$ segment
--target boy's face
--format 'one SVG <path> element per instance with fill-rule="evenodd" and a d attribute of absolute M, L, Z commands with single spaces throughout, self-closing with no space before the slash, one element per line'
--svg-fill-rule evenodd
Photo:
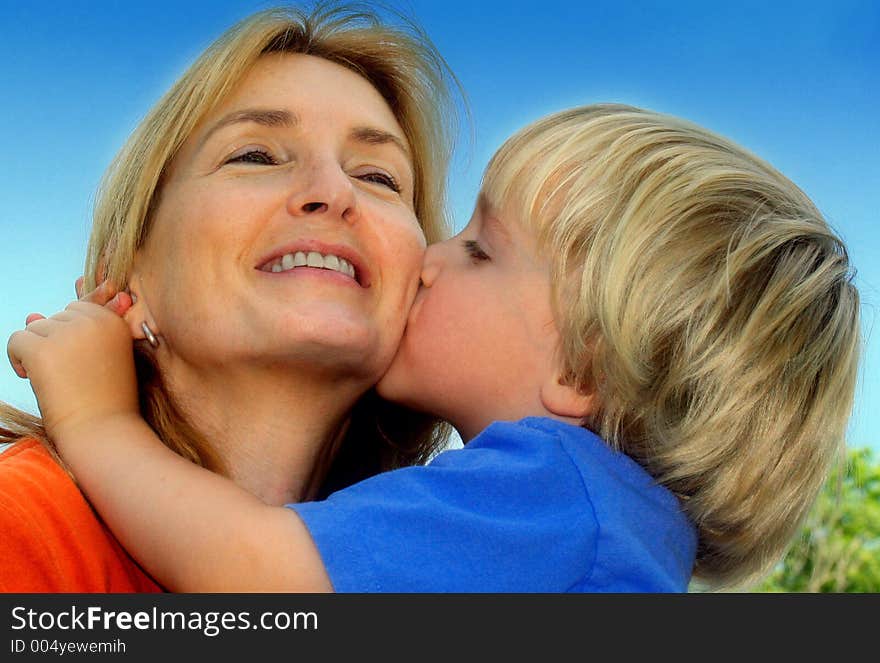
<path fill-rule="evenodd" d="M 515 219 L 487 208 L 481 199 L 467 227 L 454 238 L 428 247 L 422 271 L 422 283 L 408 318 L 404 336 L 390 368 L 377 387 L 381 396 L 439 416 L 453 424 L 466 442 L 493 421 L 545 415 L 540 396 L 541 384 L 555 373 L 558 336 L 550 305 L 549 261 L 538 255 L 535 241 Z"/>

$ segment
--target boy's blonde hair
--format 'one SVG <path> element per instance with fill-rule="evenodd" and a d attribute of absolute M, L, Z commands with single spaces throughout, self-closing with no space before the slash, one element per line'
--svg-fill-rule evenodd
<path fill-rule="evenodd" d="M 368 80 L 384 97 L 405 134 L 411 150 L 415 176 L 414 209 L 429 243 L 446 238 L 448 231 L 445 183 L 456 127 L 452 91 L 458 82 L 427 36 L 415 24 L 402 16 L 392 25 L 360 6 L 320 3 L 310 11 L 290 6 L 259 11 L 236 24 L 211 44 L 148 113 L 108 169 L 98 195 L 84 273 L 84 291 L 91 291 L 99 281 L 108 278 L 120 289 L 126 288 L 136 252 L 146 240 L 165 174 L 178 150 L 198 125 L 235 88 L 258 59 L 267 54 L 292 53 L 315 55 L 349 68 Z M 354 435 L 357 459 L 350 459 L 351 472 L 369 474 L 379 469 L 426 459 L 443 440 L 431 421 L 370 396 L 356 408 L 348 438 Z M 166 444 L 178 453 L 212 469 L 221 470 L 209 446 L 189 425 L 173 403 L 148 352 L 137 352 L 143 414 Z M 46 439 L 38 419 L 4 405 L 0 406 L 0 438 L 8 440 L 25 435 Z M 374 462 L 379 447 L 382 462 Z M 389 436 L 396 438 L 393 444 L 386 443 Z"/>
<path fill-rule="evenodd" d="M 600 408 L 585 424 L 642 465 L 678 497 L 699 534 L 695 579 L 716 588 L 746 585 L 761 577 L 778 561 L 811 506 L 833 460 L 840 454 L 854 394 L 859 353 L 859 299 L 845 247 L 800 189 L 765 162 L 727 140 L 684 121 L 633 107 L 599 104 L 558 113 L 532 124 L 507 141 L 489 164 L 482 189 L 488 205 L 531 227 L 551 262 L 555 312 L 561 336 L 560 360 L 573 385 L 598 393 Z"/>

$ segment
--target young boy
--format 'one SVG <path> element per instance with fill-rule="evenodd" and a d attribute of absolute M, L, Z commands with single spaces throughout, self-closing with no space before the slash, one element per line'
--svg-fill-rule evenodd
<path fill-rule="evenodd" d="M 378 387 L 382 396 L 444 417 L 460 431 L 465 448 L 443 452 L 427 465 L 383 473 L 318 501 L 275 508 L 165 449 L 139 416 L 133 391 L 127 369 L 123 340 L 129 329 L 104 307 L 78 302 L 46 335 L 64 334 L 64 344 L 10 342 L 10 358 L 24 373 L 34 352 L 63 352 L 81 361 L 76 374 L 30 375 L 43 409 L 59 381 L 81 383 L 82 402 L 51 405 L 50 432 L 88 497 L 125 546 L 164 586 L 173 591 L 685 591 L 693 574 L 706 587 L 744 586 L 761 576 L 777 562 L 811 505 L 841 444 L 853 397 L 859 346 L 858 299 L 844 247 L 803 193 L 770 166 L 718 136 L 676 119 L 629 107 L 600 105 L 560 112 L 528 126 L 506 142 L 488 166 L 475 215 L 458 237 L 428 248 L 419 289 L 397 357 Z M 125 294 L 109 306 L 124 311 Z M 92 298 L 103 305 L 109 292 Z"/>

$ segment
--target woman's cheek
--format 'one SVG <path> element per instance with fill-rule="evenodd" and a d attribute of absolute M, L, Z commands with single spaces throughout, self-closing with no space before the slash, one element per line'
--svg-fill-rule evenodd
<path fill-rule="evenodd" d="M 397 253 L 396 263 L 401 275 L 407 283 L 406 296 L 406 311 L 410 307 L 417 291 L 426 249 L 426 241 L 421 227 L 414 223 L 407 227 L 408 232 L 404 234 L 405 240 Z"/>

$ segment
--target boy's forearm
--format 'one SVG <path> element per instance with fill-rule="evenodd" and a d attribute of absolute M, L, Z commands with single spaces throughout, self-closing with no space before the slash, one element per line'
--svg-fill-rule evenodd
<path fill-rule="evenodd" d="M 167 449 L 140 416 L 120 415 L 82 432 L 68 431 L 66 440 L 58 440 L 64 459 L 69 463 L 83 491 L 130 554 L 168 590 L 183 592 L 225 591 L 330 591 L 331 587 L 318 554 L 304 525 L 290 509 L 268 506 L 232 482 L 186 460 Z"/>

